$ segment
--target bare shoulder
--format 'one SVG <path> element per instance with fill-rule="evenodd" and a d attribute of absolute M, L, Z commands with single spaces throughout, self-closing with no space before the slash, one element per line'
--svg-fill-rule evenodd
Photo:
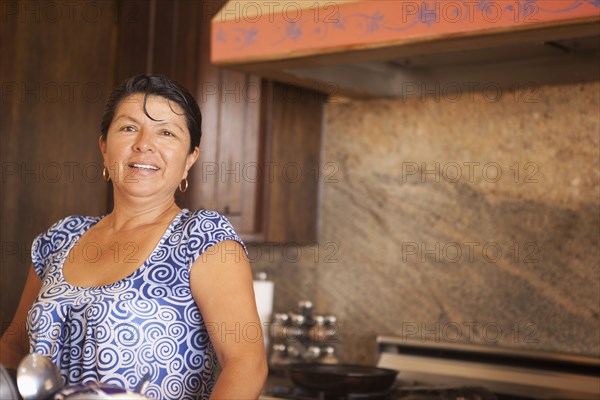
<path fill-rule="evenodd" d="M 238 306 L 242 303 L 254 305 L 254 297 L 252 281 L 252 270 L 245 252 L 241 244 L 234 240 L 226 240 L 209 247 L 194 263 L 190 272 L 190 286 L 194 297 L 199 307 L 206 310 L 218 305 L 216 308 Z"/>
<path fill-rule="evenodd" d="M 225 240 L 211 246 L 202 253 L 194 263 L 192 267 L 192 272 L 197 271 L 200 273 L 205 270 L 209 270 L 217 268 L 221 270 L 231 269 L 230 268 L 243 270 L 244 269 L 251 268 L 243 246 L 236 240 Z M 226 266 L 229 268 L 222 268 Z"/>

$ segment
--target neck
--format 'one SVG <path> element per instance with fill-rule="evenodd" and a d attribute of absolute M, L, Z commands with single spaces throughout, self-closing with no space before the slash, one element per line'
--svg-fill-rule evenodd
<path fill-rule="evenodd" d="M 141 201 L 129 200 L 125 201 L 118 196 L 114 196 L 114 206 L 113 210 L 109 216 L 107 216 L 108 221 L 114 230 L 129 229 L 158 222 L 167 219 L 171 220 L 179 213 L 180 209 L 177 205 L 173 196 L 168 197 L 155 202 Z"/>

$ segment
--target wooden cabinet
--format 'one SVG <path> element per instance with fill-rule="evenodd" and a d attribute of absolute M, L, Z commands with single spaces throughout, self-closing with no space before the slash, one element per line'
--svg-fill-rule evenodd
<path fill-rule="evenodd" d="M 215 210 L 225 215 L 240 234 L 256 233 L 259 228 L 258 219 L 262 185 L 259 178 L 254 176 L 253 167 L 261 162 L 262 154 L 260 122 L 261 98 L 250 99 L 244 94 L 245 88 L 254 87 L 260 92 L 261 79 L 245 74 L 218 70 L 206 65 L 201 74 L 200 87 L 196 94 L 203 116 L 203 132 L 200 148 L 200 156 L 190 175 L 190 187 L 187 198 L 189 207 Z"/>
<path fill-rule="evenodd" d="M 292 242 L 302 244 L 315 243 L 317 239 L 317 218 L 320 169 L 321 127 L 325 96 L 317 92 L 277 83 L 264 82 L 252 75 L 227 71 L 218 71 L 213 75 L 215 80 L 201 79 L 201 81 L 215 86 L 197 95 L 203 99 L 201 105 L 205 118 L 200 158 L 191 175 L 190 183 L 192 187 L 188 200 L 191 207 L 217 210 L 227 217 L 244 240 L 254 242 Z"/>
<path fill-rule="evenodd" d="M 265 87 L 262 105 L 263 127 L 265 134 L 265 166 L 263 176 L 263 192 L 264 196 L 262 222 L 260 233 L 265 241 L 274 242 L 292 242 L 302 244 L 318 242 L 318 228 L 319 190 L 323 169 L 320 159 L 324 103 L 327 97 L 319 92 L 279 83 L 273 84 L 269 83 Z"/>

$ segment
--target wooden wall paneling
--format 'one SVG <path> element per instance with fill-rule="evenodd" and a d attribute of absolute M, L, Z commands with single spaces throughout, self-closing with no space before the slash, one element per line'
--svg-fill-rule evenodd
<path fill-rule="evenodd" d="M 135 0 L 127 0 L 118 3 L 119 10 L 118 29 L 117 67 L 115 84 L 129 77 L 139 74 L 148 73 L 148 63 L 150 19 L 150 13 L 149 2 L 145 0 L 133 1 Z"/>
<path fill-rule="evenodd" d="M 2 330 L 6 329 L 17 304 L 30 262 L 29 251 L 33 238 L 59 219 L 71 214 L 98 215 L 105 212 L 107 187 L 100 174 L 102 162 L 98 147 L 99 127 L 105 101 L 114 80 L 117 29 L 115 1 L 81 3 L 72 13 L 62 8 L 60 13 L 49 14 L 41 2 L 23 1 L 6 5 L 14 8 L 5 14 L 1 25 L 2 49 L 0 72 L 3 85 L 1 129 L 1 152 L 3 175 L 1 190 L 1 221 L 0 228 L 3 253 L 0 262 L 0 317 Z M 91 13 L 84 13 L 85 6 L 93 4 L 86 9 Z"/>
<path fill-rule="evenodd" d="M 2 90 L 0 128 L 0 156 L 2 169 L 0 191 L 0 240 L 1 244 L 0 275 L 0 334 L 6 330 L 15 310 L 20 292 L 26 275 L 30 257 L 26 254 L 34 235 L 32 227 L 20 229 L 19 211 L 22 188 L 19 163 L 24 161 L 19 154 L 19 138 L 24 122 L 22 116 L 24 106 L 20 94 L 19 85 L 24 79 L 24 70 L 18 67 L 25 63 L 27 43 L 31 41 L 28 30 L 23 29 L 18 18 L 5 18 L 0 25 L 0 48 L 2 52 L 0 59 L 0 76 L 2 83 Z M 12 82 L 14 94 L 8 98 L 8 86 Z"/>
<path fill-rule="evenodd" d="M 174 52 L 174 66 L 173 70 L 175 79 L 186 87 L 192 95 L 196 96 L 195 92 L 198 84 L 200 59 L 199 59 L 201 43 L 201 27 L 203 18 L 202 9 L 202 2 L 198 1 L 179 1 L 176 9 L 175 16 L 177 23 L 177 27 L 175 37 L 176 39 L 173 44 Z"/>
<path fill-rule="evenodd" d="M 188 89 L 193 96 L 196 97 L 196 89 L 198 82 L 199 65 L 200 31 L 200 22 L 202 19 L 202 3 L 198 1 L 173 1 L 173 12 L 174 28 L 173 39 L 170 45 L 172 55 L 171 62 L 171 76 L 179 83 Z M 176 192 L 177 203 L 182 207 L 196 209 L 191 205 L 193 191 L 189 189 L 186 193 Z M 191 174 L 188 178 L 188 183 L 193 180 Z"/>
<path fill-rule="evenodd" d="M 219 176 L 217 152 L 220 124 L 221 103 L 220 99 L 221 79 L 221 71 L 210 63 L 210 19 L 218 10 L 222 1 L 213 1 L 211 2 L 202 2 L 197 29 L 198 33 L 198 66 L 195 72 L 197 79 L 194 94 L 202 112 L 202 137 L 200 147 L 200 156 L 196 164 L 190 172 L 189 204 L 192 209 L 217 210 L 217 187 Z"/>
<path fill-rule="evenodd" d="M 180 41 L 177 35 L 179 23 L 178 17 L 179 5 L 180 1 L 163 1 L 151 0 L 150 3 L 152 18 L 150 22 L 149 39 L 149 49 L 151 56 L 151 72 L 154 74 L 161 74 L 169 77 L 175 80 L 176 64 L 176 50 Z"/>

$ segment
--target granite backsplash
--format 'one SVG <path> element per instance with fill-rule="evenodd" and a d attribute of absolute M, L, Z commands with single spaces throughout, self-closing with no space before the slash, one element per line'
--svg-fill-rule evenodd
<path fill-rule="evenodd" d="M 274 309 L 281 312 L 294 309 L 298 300 L 313 299 L 316 311 L 338 315 L 338 350 L 344 362 L 375 363 L 375 335 L 402 335 L 414 340 L 474 343 L 600 356 L 600 165 L 600 81 L 589 83 L 538 87 L 534 85 L 501 93 L 470 93 L 413 99 L 332 101 L 326 105 L 321 204 L 319 211 L 320 243 L 313 246 L 267 245 L 249 247 L 254 269 L 267 271 L 275 284 Z"/>

